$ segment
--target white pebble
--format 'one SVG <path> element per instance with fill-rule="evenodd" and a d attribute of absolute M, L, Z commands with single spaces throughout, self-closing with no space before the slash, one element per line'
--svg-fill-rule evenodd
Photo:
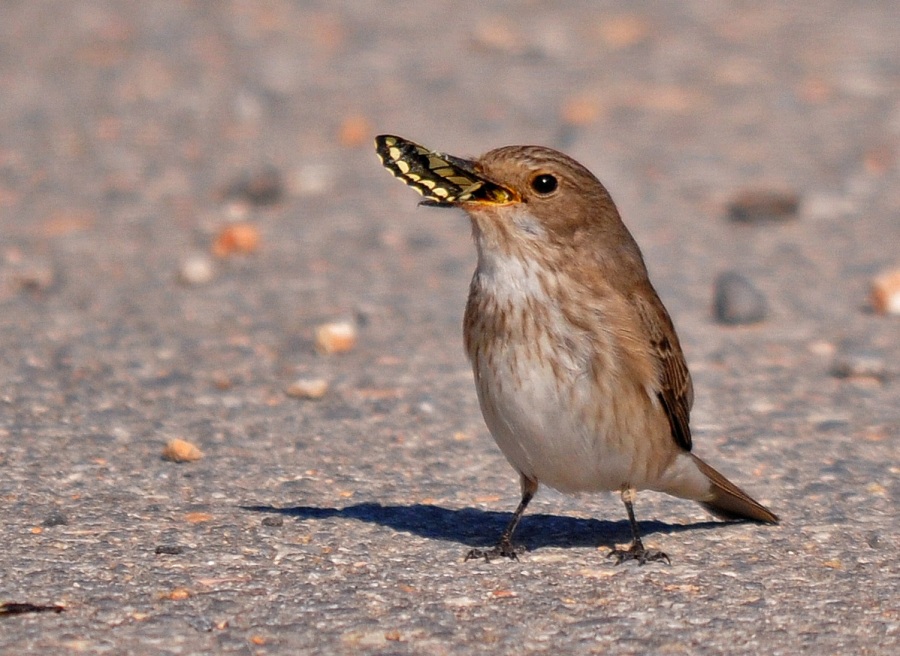
<path fill-rule="evenodd" d="M 212 261 L 204 255 L 200 254 L 194 254 L 182 261 L 179 270 L 179 280 L 185 284 L 193 286 L 207 284 L 214 278 L 214 267 Z"/>

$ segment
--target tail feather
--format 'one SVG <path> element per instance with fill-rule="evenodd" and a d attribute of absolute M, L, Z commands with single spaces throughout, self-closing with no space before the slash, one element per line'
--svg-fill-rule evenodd
<path fill-rule="evenodd" d="M 727 479 L 712 467 L 696 456 L 691 454 L 692 458 L 699 469 L 711 483 L 711 498 L 699 502 L 711 513 L 719 517 L 727 519 L 748 519 L 765 523 L 776 524 L 780 521 L 777 516 Z"/>

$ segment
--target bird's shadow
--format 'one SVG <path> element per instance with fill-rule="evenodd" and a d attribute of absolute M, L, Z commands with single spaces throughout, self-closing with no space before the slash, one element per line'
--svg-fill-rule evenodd
<path fill-rule="evenodd" d="M 471 508 L 449 509 L 430 504 L 386 505 L 375 503 L 361 503 L 342 508 L 298 506 L 280 508 L 267 505 L 240 506 L 245 510 L 293 517 L 299 520 L 341 518 L 376 524 L 427 538 L 459 543 L 469 547 L 481 548 L 493 546 L 511 517 L 509 513 L 486 511 Z M 631 531 L 627 520 L 608 521 L 543 514 L 529 514 L 524 517 L 515 535 L 515 541 L 531 551 L 546 547 L 611 547 L 631 540 Z M 638 523 L 642 535 L 657 533 L 667 534 L 691 530 L 711 529 L 723 525 L 721 521 L 707 521 L 688 524 L 672 524 L 656 521 L 644 521 Z"/>

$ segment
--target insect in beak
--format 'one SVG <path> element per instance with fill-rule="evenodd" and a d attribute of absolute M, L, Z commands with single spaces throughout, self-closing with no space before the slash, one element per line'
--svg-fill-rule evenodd
<path fill-rule="evenodd" d="M 474 202 L 505 204 L 517 201 L 518 197 L 513 191 L 489 181 L 479 174 L 475 162 L 436 152 L 400 137 L 389 135 L 379 135 L 375 141 L 377 154 L 385 168 L 424 197 L 423 205 L 445 207 Z"/>

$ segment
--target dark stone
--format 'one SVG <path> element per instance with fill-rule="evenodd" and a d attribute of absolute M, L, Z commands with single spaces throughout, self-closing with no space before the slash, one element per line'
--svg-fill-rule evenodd
<path fill-rule="evenodd" d="M 798 212 L 800 200 L 798 194 L 792 191 L 780 190 L 746 190 L 738 193 L 729 204 L 729 216 L 734 221 L 744 223 L 754 223 L 783 221 L 795 218 Z"/>
<path fill-rule="evenodd" d="M 749 280 L 739 273 L 731 271 L 720 274 L 715 283 L 714 298 L 714 312 L 716 320 L 720 323 L 730 325 L 741 325 L 757 323 L 763 321 L 767 315 L 767 304 L 764 296 Z"/>
<path fill-rule="evenodd" d="M 68 520 L 65 514 L 58 510 L 53 510 L 44 519 L 41 526 L 48 527 L 63 526 L 68 524 Z"/>

